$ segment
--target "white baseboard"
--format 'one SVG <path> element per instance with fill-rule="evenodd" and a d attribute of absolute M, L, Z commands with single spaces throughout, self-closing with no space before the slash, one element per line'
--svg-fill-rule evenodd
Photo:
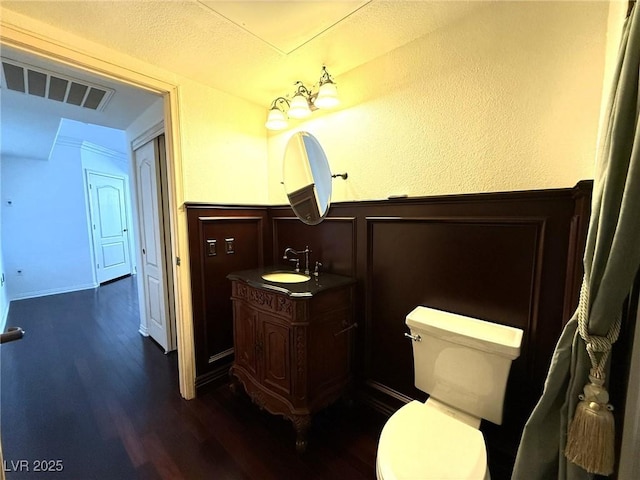
<path fill-rule="evenodd" d="M 97 288 L 100 285 L 97 283 L 93 283 L 89 284 L 85 284 L 46 290 L 29 292 L 24 293 L 13 296 L 10 301 L 20 300 L 52 295 L 74 292 L 84 290 Z"/>

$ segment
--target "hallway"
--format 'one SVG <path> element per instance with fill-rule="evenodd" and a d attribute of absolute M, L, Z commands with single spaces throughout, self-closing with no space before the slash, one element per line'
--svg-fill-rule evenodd
<path fill-rule="evenodd" d="M 333 406 L 313 419 L 308 453 L 300 457 L 295 453 L 293 428 L 287 421 L 260 411 L 244 394 L 234 397 L 226 386 L 208 390 L 192 401 L 183 401 L 178 392 L 177 353 L 164 355 L 160 347 L 138 333 L 139 319 L 135 278 L 129 277 L 94 289 L 12 302 L 7 326 L 20 326 L 27 332 L 22 340 L 0 347 L 1 389 L 1 426 L 6 475 L 8 479 L 169 479 L 374 479 L 375 450 L 382 419 L 340 406 Z M 34 472 L 37 466 L 51 467 L 54 471 Z"/>

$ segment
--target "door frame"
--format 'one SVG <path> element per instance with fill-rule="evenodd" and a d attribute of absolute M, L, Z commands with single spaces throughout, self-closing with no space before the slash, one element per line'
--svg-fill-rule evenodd
<path fill-rule="evenodd" d="M 186 212 L 184 208 L 184 193 L 182 183 L 182 153 L 180 120 L 179 116 L 181 101 L 175 76 L 148 64 L 103 46 L 90 42 L 82 42 L 82 50 L 78 48 L 79 43 L 71 43 L 72 37 L 61 35 L 61 30 L 4 10 L 0 22 L 0 46 L 7 46 L 42 57 L 52 62 L 64 64 L 159 94 L 164 97 L 164 115 L 166 146 L 166 164 L 168 183 L 169 215 L 169 227 L 171 238 L 171 264 L 174 280 L 173 290 L 175 304 L 178 351 L 179 386 L 181 395 L 186 399 L 195 398 L 195 357 L 193 331 Z M 179 268 L 178 262 L 185 267 Z"/>

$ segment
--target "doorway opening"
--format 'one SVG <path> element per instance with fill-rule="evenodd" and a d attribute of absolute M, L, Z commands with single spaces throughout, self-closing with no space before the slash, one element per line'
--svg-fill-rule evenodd
<path fill-rule="evenodd" d="M 154 168 L 166 173 L 146 179 L 146 188 L 160 193 L 156 203 L 164 207 L 151 210 L 157 217 L 149 219 L 146 205 L 139 202 L 141 196 L 134 163 L 133 143 L 160 123 L 164 129 L 164 98 L 159 94 L 103 77 L 81 67 L 73 67 L 33 53 L 3 46 L 2 57 L 10 56 L 13 63 L 22 62 L 31 66 L 24 71 L 61 70 L 60 77 L 86 80 L 90 84 L 106 84 L 113 88 L 109 101 L 92 111 L 52 99 L 3 90 L 2 116 L 3 129 L 9 125 L 24 138 L 32 137 L 34 146 L 49 125 L 55 122 L 55 134 L 47 151 L 41 154 L 28 152 L 3 152 L 2 158 L 4 191 L 10 197 L 12 210 L 3 208 L 4 218 L 12 226 L 3 230 L 4 241 L 0 248 L 3 266 L 7 271 L 8 303 L 12 300 L 84 290 L 133 273 L 139 280 L 145 270 L 141 266 L 150 249 L 144 241 L 152 235 L 158 239 L 159 273 L 154 276 L 155 290 L 151 291 L 148 283 L 139 282 L 140 332 L 149 336 L 149 316 L 160 302 L 166 315 L 161 321 L 154 315 L 155 326 L 162 322 L 168 332 L 163 339 L 153 337 L 166 353 L 176 348 L 176 314 L 172 262 L 170 190 L 166 153 L 154 157 Z M 95 166 L 97 157 L 113 157 L 113 151 L 102 146 L 92 127 L 97 125 L 122 132 L 126 147 L 117 160 L 127 163 L 124 173 Z M 33 220 L 37 215 L 42 219 L 46 241 L 40 240 L 39 255 L 34 255 Z M 86 135 L 68 136 L 61 126 L 64 121 L 78 123 L 84 127 Z M 128 112 L 117 111 L 123 104 L 127 104 Z M 71 95 L 71 83 L 64 96 Z M 141 235 L 143 221 L 146 236 Z"/>

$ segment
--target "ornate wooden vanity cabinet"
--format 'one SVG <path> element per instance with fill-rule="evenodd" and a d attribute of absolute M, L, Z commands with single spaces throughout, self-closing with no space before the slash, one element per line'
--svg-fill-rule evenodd
<path fill-rule="evenodd" d="M 235 360 L 230 371 L 233 389 L 241 382 L 253 402 L 273 414 L 279 414 L 292 421 L 297 434 L 296 449 L 302 453 L 307 447 L 307 434 L 313 414 L 332 403 L 346 393 L 351 383 L 352 348 L 354 327 L 352 311 L 353 279 L 326 274 L 304 283 L 313 285 L 310 290 L 304 292 L 304 284 L 288 285 L 280 291 L 271 289 L 272 285 L 252 281 L 245 275 L 231 274 L 234 321 L 234 338 Z"/>

